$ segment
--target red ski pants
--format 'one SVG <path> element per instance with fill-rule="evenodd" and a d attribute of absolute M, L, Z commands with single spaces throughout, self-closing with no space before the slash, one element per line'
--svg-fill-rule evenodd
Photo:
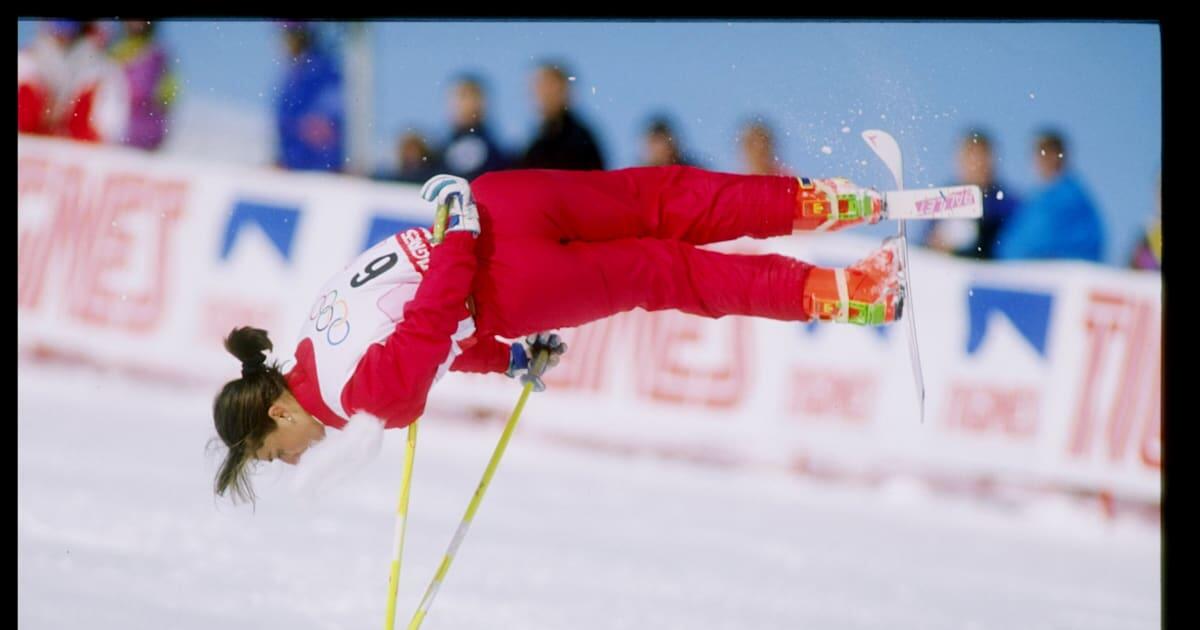
<path fill-rule="evenodd" d="M 472 182 L 472 189 L 481 215 L 482 231 L 477 247 L 478 266 L 473 287 L 478 332 L 512 338 L 549 329 L 575 326 L 636 308 L 652 311 L 671 309 L 712 318 L 728 315 L 747 315 L 783 320 L 805 320 L 809 317 L 802 307 L 802 290 L 811 265 L 780 255 L 741 255 L 712 252 L 696 246 L 749 236 L 757 239 L 792 233 L 798 183 L 791 177 L 731 175 L 685 167 L 659 167 L 604 171 L 526 170 L 488 173 Z"/>

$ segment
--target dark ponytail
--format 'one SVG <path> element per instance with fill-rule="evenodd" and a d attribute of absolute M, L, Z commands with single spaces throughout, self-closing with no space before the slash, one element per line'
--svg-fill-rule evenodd
<path fill-rule="evenodd" d="M 241 378 L 228 382 L 215 397 L 213 411 L 215 427 L 219 437 L 229 450 L 216 476 L 214 487 L 215 493 L 220 497 L 232 488 L 235 499 L 254 501 L 254 494 L 249 480 L 247 467 L 267 436 L 276 426 L 269 414 L 270 407 L 288 387 L 277 364 L 267 364 L 265 353 L 274 348 L 265 330 L 248 327 L 241 327 L 233 330 L 224 340 L 224 347 L 242 363 Z"/>

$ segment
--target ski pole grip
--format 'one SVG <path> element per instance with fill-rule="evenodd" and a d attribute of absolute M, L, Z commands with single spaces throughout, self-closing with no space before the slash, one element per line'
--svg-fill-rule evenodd
<path fill-rule="evenodd" d="M 539 378 L 545 371 L 550 355 L 548 350 L 542 349 L 535 355 L 534 360 L 529 369 L 529 373 Z"/>
<path fill-rule="evenodd" d="M 446 231 L 449 213 L 449 205 L 444 203 L 438 205 L 435 213 L 435 217 L 433 227 L 433 244 L 440 244 L 444 239 Z"/>

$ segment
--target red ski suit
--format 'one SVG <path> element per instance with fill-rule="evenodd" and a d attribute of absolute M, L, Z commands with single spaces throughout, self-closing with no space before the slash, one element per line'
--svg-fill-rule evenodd
<path fill-rule="evenodd" d="M 748 236 L 760 238 L 791 234 L 796 214 L 798 181 L 790 177 L 730 175 L 683 166 L 601 171 L 532 170 L 492 172 L 471 183 L 483 230 L 479 236 L 453 232 L 429 254 L 428 268 L 393 333 L 364 349 L 338 400 L 348 415 L 361 411 L 383 418 L 388 428 L 405 427 L 422 414 L 429 391 L 457 342 L 452 337 L 468 315 L 463 303 L 473 297 L 475 333 L 472 345 L 462 342 L 450 370 L 505 373 L 509 363 L 509 345 L 496 339 L 579 325 L 636 308 L 652 311 L 672 309 L 712 318 L 736 314 L 784 320 L 807 320 L 801 294 L 811 265 L 780 255 L 741 255 L 713 252 L 696 246 Z M 311 345 L 305 350 L 306 339 L 296 351 L 297 366 L 286 375 L 291 389 L 303 407 L 326 424 L 340 428 L 346 421 L 321 399 Z"/>

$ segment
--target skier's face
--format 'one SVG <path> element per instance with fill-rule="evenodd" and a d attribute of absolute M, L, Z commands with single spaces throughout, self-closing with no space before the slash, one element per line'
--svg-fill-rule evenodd
<path fill-rule="evenodd" d="M 300 407 L 289 394 L 285 394 L 270 408 L 269 413 L 277 427 L 265 437 L 263 443 L 255 453 L 255 458 L 264 461 L 279 459 L 291 465 L 296 465 L 305 451 L 314 443 L 324 439 L 325 429 L 323 425 Z"/>

